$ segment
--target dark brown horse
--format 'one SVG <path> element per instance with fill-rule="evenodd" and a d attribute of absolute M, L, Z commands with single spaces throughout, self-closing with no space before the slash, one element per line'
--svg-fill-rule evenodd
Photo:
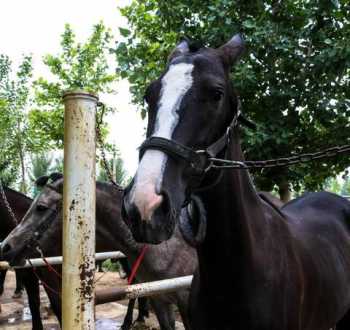
<path fill-rule="evenodd" d="M 0 194 L 0 200 L 1 198 L 0 205 L 0 241 L 6 237 L 9 232 L 13 229 L 13 227 L 17 221 L 17 219 L 12 217 L 10 213 L 11 211 L 5 206 L 5 202 L 3 198 L 2 194 Z M 16 286 L 15 291 L 12 297 L 14 298 L 18 298 L 22 296 L 23 286 L 22 280 L 20 276 L 18 271 L 15 271 L 16 279 Z M 7 270 L 0 270 L 0 297 L 3 293 L 4 289 L 4 283 L 6 278 Z M 3 187 L 0 182 L 1 187 L 0 188 L 4 193 L 6 199 L 6 194 L 10 194 L 9 189 Z M 22 210 L 18 210 L 21 212 Z"/>
<path fill-rule="evenodd" d="M 171 237 L 182 208 L 191 200 L 192 193 L 196 192 L 204 203 L 199 220 L 184 226 L 184 233 L 189 236 L 196 232 L 202 220 L 206 219 L 206 236 L 204 242 L 198 246 L 199 268 L 192 285 L 191 294 L 191 312 L 192 328 L 196 330 L 328 330 L 344 317 L 350 306 L 350 203 L 341 197 L 325 192 L 308 194 L 284 206 L 281 210 L 259 197 L 247 170 L 217 170 L 210 167 L 209 157 L 216 157 L 239 161 L 244 159 L 240 144 L 239 123 L 244 121 L 239 112 L 239 102 L 230 82 L 230 69 L 244 51 L 243 39 L 237 35 L 219 49 L 206 48 L 196 49 L 184 41 L 180 43 L 171 56 L 167 67 L 163 74 L 148 87 L 145 98 L 149 106 L 147 138 L 140 150 L 140 163 L 136 174 L 124 198 L 124 211 L 125 217 L 137 240 L 150 243 L 159 243 Z M 350 329 L 344 318 L 337 329 Z"/>
<path fill-rule="evenodd" d="M 22 221 L 22 225 L 18 227 L 7 237 L 2 246 L 5 258 L 14 263 L 20 263 L 24 258 L 35 257 L 36 253 L 27 244 L 36 240 L 46 256 L 60 255 L 62 251 L 61 237 L 62 229 L 62 199 L 63 179 L 57 179 L 45 185 L 39 197 L 35 200 L 30 209 Z M 127 227 L 122 220 L 120 215 L 122 192 L 109 184 L 97 182 L 96 187 L 96 248 L 97 252 L 120 250 L 127 256 L 130 263 L 134 263 L 141 251 L 143 245 L 136 243 Z M 180 233 L 177 229 L 174 238 L 158 246 L 149 246 L 137 273 L 137 280 L 142 282 L 151 281 L 193 274 L 194 270 L 197 266 L 196 251 L 185 243 Z M 150 302 L 156 314 L 162 330 L 175 330 L 175 322 L 173 304 L 178 306 L 185 327 L 189 330 L 187 313 L 189 290 L 182 290 L 175 293 L 159 296 L 155 298 L 150 298 Z"/>
<path fill-rule="evenodd" d="M 16 277 L 21 279 L 28 296 L 29 307 L 32 317 L 32 324 L 33 330 L 39 330 L 43 329 L 40 313 L 40 306 L 39 285 L 38 280 L 30 269 L 24 269 L 20 270 L 16 270 Z M 16 219 L 21 220 L 24 215 L 27 211 L 32 202 L 32 199 L 18 192 L 7 187 L 4 187 L 4 192 L 9 203 L 15 215 Z M 15 228 L 16 224 L 5 204 L 3 199 L 0 194 L 0 242 Z M 6 271 L 2 271 L 3 280 L 5 278 Z"/>
<path fill-rule="evenodd" d="M 36 269 L 36 274 L 30 269 L 16 270 L 16 277 L 23 279 L 28 296 L 29 306 L 32 316 L 33 330 L 41 330 L 43 327 L 40 312 L 40 301 L 38 276 L 43 283 L 45 283 L 44 288 L 48 296 L 52 309 L 58 320 L 61 324 L 61 317 L 60 280 L 53 272 L 44 267 L 40 267 Z M 15 215 L 17 221 L 21 220 L 29 208 L 33 201 L 30 197 L 4 186 L 4 191 L 11 208 Z M 6 207 L 3 199 L 0 199 L 0 237 L 2 241 L 16 226 L 15 221 Z M 135 300 L 131 300 L 128 305 L 128 310 L 121 328 L 123 330 L 130 330 L 132 322 L 133 311 Z M 143 299 L 141 303 L 139 301 L 139 312 L 138 321 L 142 321 L 148 315 L 148 311 L 146 307 L 146 301 Z M 2 271 L 3 280 L 5 279 L 6 271 Z M 56 270 L 60 273 L 60 266 L 55 266 Z M 126 267 L 127 262 L 122 261 L 123 267 Z"/>

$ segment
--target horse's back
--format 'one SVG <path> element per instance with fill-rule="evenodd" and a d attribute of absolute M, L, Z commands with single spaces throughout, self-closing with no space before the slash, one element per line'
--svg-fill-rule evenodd
<path fill-rule="evenodd" d="M 315 301 L 310 301 L 309 304 L 322 312 L 322 305 L 326 305 L 328 300 L 334 302 L 332 308 L 339 314 L 337 321 L 344 312 L 350 308 L 350 202 L 346 199 L 333 193 L 325 192 L 318 192 L 316 193 L 308 193 L 288 203 L 282 207 L 281 211 L 287 218 L 296 243 L 300 248 L 300 256 L 304 271 L 304 280 L 306 284 L 306 290 L 314 291 Z M 326 313 L 323 314 L 327 320 Z"/>
<path fill-rule="evenodd" d="M 280 209 L 289 223 L 289 228 L 297 242 L 305 248 L 313 253 L 319 254 L 321 251 L 331 253 L 338 249 L 338 254 L 346 255 L 350 262 L 350 202 L 346 199 L 333 193 L 325 192 L 318 192 L 314 193 L 308 193 L 288 203 Z"/>
<path fill-rule="evenodd" d="M 333 221 L 337 221 L 343 223 L 350 230 L 350 201 L 338 195 L 328 192 L 323 191 L 321 192 L 317 192 L 307 193 L 302 196 L 291 201 L 284 205 L 281 210 L 284 214 L 301 222 L 305 221 L 308 222 L 313 220 L 322 223 L 329 224 Z"/>

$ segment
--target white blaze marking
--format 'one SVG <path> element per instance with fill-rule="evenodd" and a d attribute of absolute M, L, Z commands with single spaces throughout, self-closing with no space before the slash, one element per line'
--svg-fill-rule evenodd
<path fill-rule="evenodd" d="M 193 83 L 192 71 L 194 66 L 188 63 L 178 63 L 170 66 L 167 72 L 162 79 L 162 86 L 160 94 L 160 99 L 158 103 L 158 110 L 155 124 L 155 128 L 152 136 L 156 136 L 171 139 L 174 131 L 179 121 L 179 109 L 183 98 L 191 87 Z M 156 193 L 159 194 L 163 176 L 164 169 L 168 158 L 166 154 L 157 150 L 147 150 L 144 154 L 138 167 L 133 187 L 131 192 L 130 199 L 138 208 L 142 216 L 148 215 L 150 218 L 154 210 L 147 211 L 147 209 L 152 202 L 152 198 Z"/>

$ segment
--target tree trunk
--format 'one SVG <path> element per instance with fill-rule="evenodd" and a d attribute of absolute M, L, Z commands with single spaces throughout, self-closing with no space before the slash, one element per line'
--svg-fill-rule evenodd
<path fill-rule="evenodd" d="M 24 157 L 22 149 L 20 149 L 19 153 L 20 157 L 21 169 L 21 177 L 20 190 L 22 193 L 26 193 L 27 191 L 25 175 L 25 170 Z"/>
<path fill-rule="evenodd" d="M 20 122 L 17 123 L 18 133 L 18 149 L 20 161 L 21 169 L 21 177 L 20 190 L 22 193 L 26 193 L 27 191 L 25 175 L 25 164 L 23 146 L 21 136 L 21 131 Z"/>
<path fill-rule="evenodd" d="M 279 192 L 280 198 L 284 204 L 291 200 L 291 192 L 289 188 L 289 182 L 285 181 L 283 182 L 282 182 L 278 185 L 279 189 Z"/>

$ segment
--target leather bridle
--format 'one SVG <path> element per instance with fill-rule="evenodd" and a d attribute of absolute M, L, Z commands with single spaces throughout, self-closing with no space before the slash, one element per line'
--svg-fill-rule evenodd
<path fill-rule="evenodd" d="M 187 163 L 187 167 L 189 170 L 189 174 L 191 178 L 189 186 L 193 189 L 199 186 L 205 175 L 212 167 L 212 163 L 210 159 L 215 157 L 226 149 L 230 142 L 230 139 L 233 131 L 242 117 L 240 102 L 238 102 L 238 107 L 233 119 L 223 135 L 213 143 L 205 149 L 195 150 L 184 145 L 176 141 L 168 139 L 162 137 L 152 136 L 146 139 L 139 148 L 140 154 L 140 159 L 141 159 L 146 150 L 152 149 L 159 150 L 165 153 L 169 156 L 177 160 Z M 244 117 L 242 121 L 248 121 Z"/>
<path fill-rule="evenodd" d="M 48 230 L 56 216 L 58 215 L 58 210 L 54 209 L 50 209 L 51 213 L 52 214 L 48 215 L 46 219 L 44 219 L 42 223 L 38 225 L 33 235 L 34 236 L 29 237 L 25 243 L 25 245 L 29 248 L 35 248 L 36 246 L 40 246 L 39 243 L 40 240 L 46 231 Z"/>
<path fill-rule="evenodd" d="M 47 230 L 48 230 L 52 223 L 59 213 L 61 208 L 59 207 L 52 208 L 50 207 L 46 207 L 46 211 L 50 211 L 50 214 L 37 226 L 35 231 L 31 237 L 29 237 L 25 243 L 26 248 L 33 248 L 40 247 L 39 241 Z M 57 193 L 60 194 L 50 183 L 45 186 L 51 189 Z"/>

